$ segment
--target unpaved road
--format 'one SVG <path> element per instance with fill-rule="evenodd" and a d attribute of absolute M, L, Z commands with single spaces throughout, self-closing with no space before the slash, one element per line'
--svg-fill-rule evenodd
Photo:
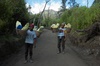
<path fill-rule="evenodd" d="M 24 64 L 24 46 L 18 54 L 16 54 L 6 61 L 5 62 L 2 66 L 89 66 L 85 63 L 86 62 L 82 60 L 77 54 L 78 53 L 75 53 L 67 44 L 69 43 L 68 39 L 66 42 L 66 46 L 65 53 L 57 54 L 58 51 L 57 46 L 57 37 L 56 33 L 53 33 L 49 30 L 44 29 L 44 31 L 38 40 L 37 45 L 38 46 L 34 49 L 33 50 L 33 63 L 27 62 L 29 63 Z"/>

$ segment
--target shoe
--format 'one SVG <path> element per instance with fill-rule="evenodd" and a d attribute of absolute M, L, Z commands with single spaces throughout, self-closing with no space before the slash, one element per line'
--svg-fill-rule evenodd
<path fill-rule="evenodd" d="M 24 63 L 25 64 L 29 61 L 25 60 Z"/>
<path fill-rule="evenodd" d="M 64 54 L 66 52 L 63 51 L 62 53 Z"/>
<path fill-rule="evenodd" d="M 60 54 L 62 52 L 57 52 L 57 54 Z"/>
<path fill-rule="evenodd" d="M 33 60 L 30 60 L 31 63 L 33 63 Z"/>

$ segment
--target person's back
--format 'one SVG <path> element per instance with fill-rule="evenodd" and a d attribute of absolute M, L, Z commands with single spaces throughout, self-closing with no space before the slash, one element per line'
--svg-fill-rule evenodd
<path fill-rule="evenodd" d="M 34 25 L 32 23 L 29 27 L 29 28 L 26 33 L 25 46 L 25 64 L 28 60 L 28 52 L 31 52 L 29 53 L 30 55 L 30 62 L 32 62 L 32 57 L 33 51 L 32 50 L 34 45 L 35 48 L 36 44 L 35 46 L 36 42 L 36 34 L 34 30 L 33 31 Z"/>
<path fill-rule="evenodd" d="M 33 44 L 34 42 L 34 38 L 36 38 L 36 34 L 34 30 L 33 31 L 29 30 L 27 30 L 27 35 L 26 36 L 25 43 L 28 43 Z"/>

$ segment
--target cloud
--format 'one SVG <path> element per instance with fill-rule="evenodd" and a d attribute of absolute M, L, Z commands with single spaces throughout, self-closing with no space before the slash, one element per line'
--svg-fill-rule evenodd
<path fill-rule="evenodd" d="M 35 4 L 31 5 L 31 9 L 27 11 L 34 13 L 32 14 L 36 14 L 42 11 L 45 5 L 45 1 L 41 3 L 33 3 Z M 56 2 L 52 0 L 47 4 L 47 5 L 45 9 L 46 10 L 48 10 L 48 8 L 53 10 L 58 11 L 61 5 L 61 3 L 60 2 Z M 27 3 L 26 6 L 27 7 L 30 5 Z"/>
<path fill-rule="evenodd" d="M 88 7 L 90 7 L 94 1 L 95 0 L 88 0 Z M 82 0 L 82 4 L 83 6 L 87 6 L 87 0 Z"/>
<path fill-rule="evenodd" d="M 82 0 L 82 5 L 86 5 L 87 4 L 87 0 Z"/>
<path fill-rule="evenodd" d="M 61 5 L 60 2 L 52 2 L 50 6 L 50 9 L 57 11 L 58 11 Z"/>
<path fill-rule="evenodd" d="M 33 12 L 31 13 L 36 14 L 42 11 L 45 5 L 45 1 L 40 2 L 42 3 L 36 2 L 32 4 L 31 5 L 31 9 L 27 11 L 29 12 Z M 61 5 L 61 1 L 51 0 L 50 1 L 46 6 L 45 10 L 51 9 L 55 11 L 59 11 L 59 8 L 60 10 L 62 3 Z M 27 3 L 26 6 L 27 7 L 30 5 Z M 67 8 L 69 8 L 68 4 L 66 7 Z M 84 1 L 85 0 L 83 0 L 83 1 Z"/>
<path fill-rule="evenodd" d="M 26 6 L 27 9 L 29 6 L 29 4 L 27 2 L 25 6 Z"/>
<path fill-rule="evenodd" d="M 37 3 L 36 3 L 32 6 L 30 7 L 32 7 L 31 10 L 31 11 L 33 14 L 41 12 L 43 9 L 44 3 L 41 4 Z"/>

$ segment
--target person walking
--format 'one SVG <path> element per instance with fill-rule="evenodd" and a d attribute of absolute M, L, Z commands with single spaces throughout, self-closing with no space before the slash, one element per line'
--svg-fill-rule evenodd
<path fill-rule="evenodd" d="M 62 23 L 60 27 L 59 29 L 58 27 L 58 48 L 59 52 L 57 54 L 61 53 L 61 45 L 62 47 L 62 51 L 64 54 L 65 46 L 66 34 L 66 28 L 64 27 L 65 25 L 65 23 Z"/>
<path fill-rule="evenodd" d="M 36 47 L 36 37 L 37 39 L 35 31 L 33 30 L 34 26 L 34 24 L 30 24 L 29 27 L 29 28 L 26 33 L 25 44 L 25 63 L 29 62 L 28 61 L 28 53 L 30 56 L 30 62 L 33 62 L 32 57 L 33 53 L 32 49 L 33 51 L 33 46 Z"/>

